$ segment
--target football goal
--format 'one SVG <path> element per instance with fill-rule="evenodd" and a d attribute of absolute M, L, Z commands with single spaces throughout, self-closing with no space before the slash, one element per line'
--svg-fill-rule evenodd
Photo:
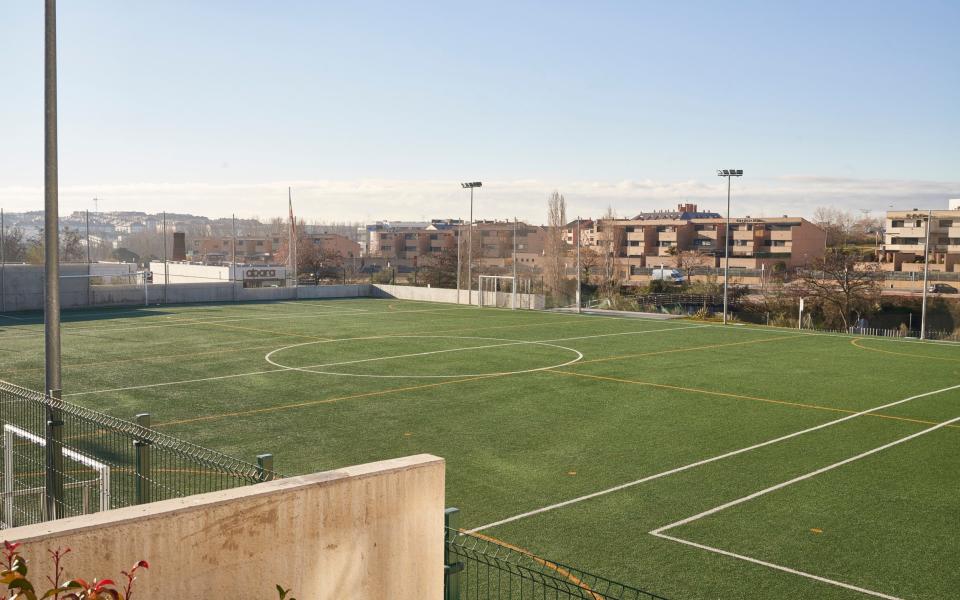
<path fill-rule="evenodd" d="M 3 476 L 2 489 L 3 521 L 0 525 L 4 528 L 40 521 L 37 516 L 45 512 L 45 455 L 46 439 L 13 425 L 5 424 L 3 428 Z M 64 447 L 64 514 L 70 516 L 108 510 L 110 506 L 110 466 L 73 450 Z"/>

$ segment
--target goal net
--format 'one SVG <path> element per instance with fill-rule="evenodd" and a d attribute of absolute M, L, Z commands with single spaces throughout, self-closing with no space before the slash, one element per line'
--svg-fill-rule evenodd
<path fill-rule="evenodd" d="M 39 522 L 45 515 L 45 439 L 11 424 L 4 424 L 2 442 L 3 476 L 1 497 L 3 517 L 0 525 L 4 528 Z M 110 509 L 110 466 L 73 450 L 64 447 L 62 451 L 64 462 L 64 516 L 72 516 Z"/>

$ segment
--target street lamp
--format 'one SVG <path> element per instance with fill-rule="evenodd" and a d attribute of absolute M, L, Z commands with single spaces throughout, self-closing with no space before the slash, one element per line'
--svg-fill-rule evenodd
<path fill-rule="evenodd" d="M 726 213 L 725 234 L 724 239 L 725 246 L 723 308 L 723 324 L 727 324 L 728 318 L 728 288 L 729 276 L 730 228 L 730 205 L 731 179 L 734 177 L 740 177 L 744 174 L 742 169 L 722 169 L 717 171 L 717 176 L 728 178 L 727 210 Z"/>
<path fill-rule="evenodd" d="M 470 224 L 468 244 L 468 271 L 467 275 L 468 291 L 468 304 L 472 304 L 472 234 L 474 226 L 473 213 L 473 192 L 474 188 L 482 187 L 482 182 L 477 181 L 471 182 L 461 183 L 462 188 L 470 190 Z"/>

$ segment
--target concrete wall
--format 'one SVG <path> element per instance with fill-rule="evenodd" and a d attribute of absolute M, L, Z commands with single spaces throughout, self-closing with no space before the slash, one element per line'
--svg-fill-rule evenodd
<path fill-rule="evenodd" d="M 382 284 L 372 284 L 371 296 L 382 298 L 393 298 L 407 300 L 448 303 L 457 303 L 458 291 L 453 289 L 390 285 Z M 517 306 L 524 308 L 544 309 L 546 300 L 542 294 L 518 294 Z M 470 304 L 468 290 L 459 290 L 459 304 Z M 494 293 L 485 291 L 485 305 L 492 305 L 494 301 Z M 503 307 L 505 299 L 508 308 L 510 304 L 509 294 L 500 293 L 500 303 Z M 479 292 L 474 290 L 472 297 L 472 303 L 476 305 L 479 301 Z"/>
<path fill-rule="evenodd" d="M 66 577 L 122 579 L 120 572 L 142 558 L 150 563 L 150 569 L 139 573 L 134 595 L 140 600 L 157 600 L 168 598 L 276 599 L 275 584 L 293 589 L 293 595 L 304 600 L 384 600 L 441 600 L 443 593 L 443 557 L 444 461 L 432 455 L 417 455 L 228 490 L 5 530 L 5 539 L 20 542 L 37 584 L 52 570 L 47 550 L 65 546 L 73 549 L 66 559 Z"/>
<path fill-rule="evenodd" d="M 0 311 L 7 312 L 42 309 L 44 293 L 44 268 L 39 265 L 3 265 L 0 286 Z M 85 277 L 88 273 L 87 265 L 63 264 L 61 268 L 61 303 L 64 308 L 84 305 L 87 301 L 89 279 Z"/>

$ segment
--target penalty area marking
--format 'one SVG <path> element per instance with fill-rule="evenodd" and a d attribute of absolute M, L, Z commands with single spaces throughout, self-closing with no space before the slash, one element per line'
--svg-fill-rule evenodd
<path fill-rule="evenodd" d="M 294 348 L 321 343 L 333 343 L 341 340 L 305 342 L 276 349 L 266 354 L 264 358 L 270 364 L 283 369 L 328 375 L 375 378 L 438 378 L 447 379 L 469 377 L 501 376 L 536 372 L 568 366 L 582 360 L 583 354 L 574 349 L 543 341 L 524 341 L 484 337 L 405 335 L 389 336 L 398 339 L 447 339 L 464 340 L 469 339 L 502 342 L 502 343 L 428 351 L 415 353 L 359 359 L 295 367 L 277 362 L 271 358 L 274 354 Z M 317 370 L 329 367 L 358 364 L 373 362 L 435 355 L 439 354 L 515 346 L 521 345 L 536 345 L 555 348 L 575 354 L 575 358 L 559 364 L 521 370 L 483 373 L 418 375 L 395 375 L 347 373 L 336 371 Z"/>
<path fill-rule="evenodd" d="M 468 533 L 474 533 L 589 500 L 668 476 L 784 441 L 857 418 L 881 410 L 922 398 L 959 389 L 960 384 L 919 394 L 855 413 L 805 429 L 732 451 L 691 463 L 595 492 L 529 511 L 467 530 Z"/>
<path fill-rule="evenodd" d="M 649 532 L 653 536 L 742 560 L 847 589 L 890 600 L 901 600 L 897 597 L 783 566 L 701 544 L 677 537 L 666 535 L 664 532 L 690 523 L 789 486 L 812 478 L 816 476 L 912 440 L 960 421 L 960 417 L 956 417 L 909 435 L 786 481 L 766 488 L 732 501 L 658 528 Z"/>

